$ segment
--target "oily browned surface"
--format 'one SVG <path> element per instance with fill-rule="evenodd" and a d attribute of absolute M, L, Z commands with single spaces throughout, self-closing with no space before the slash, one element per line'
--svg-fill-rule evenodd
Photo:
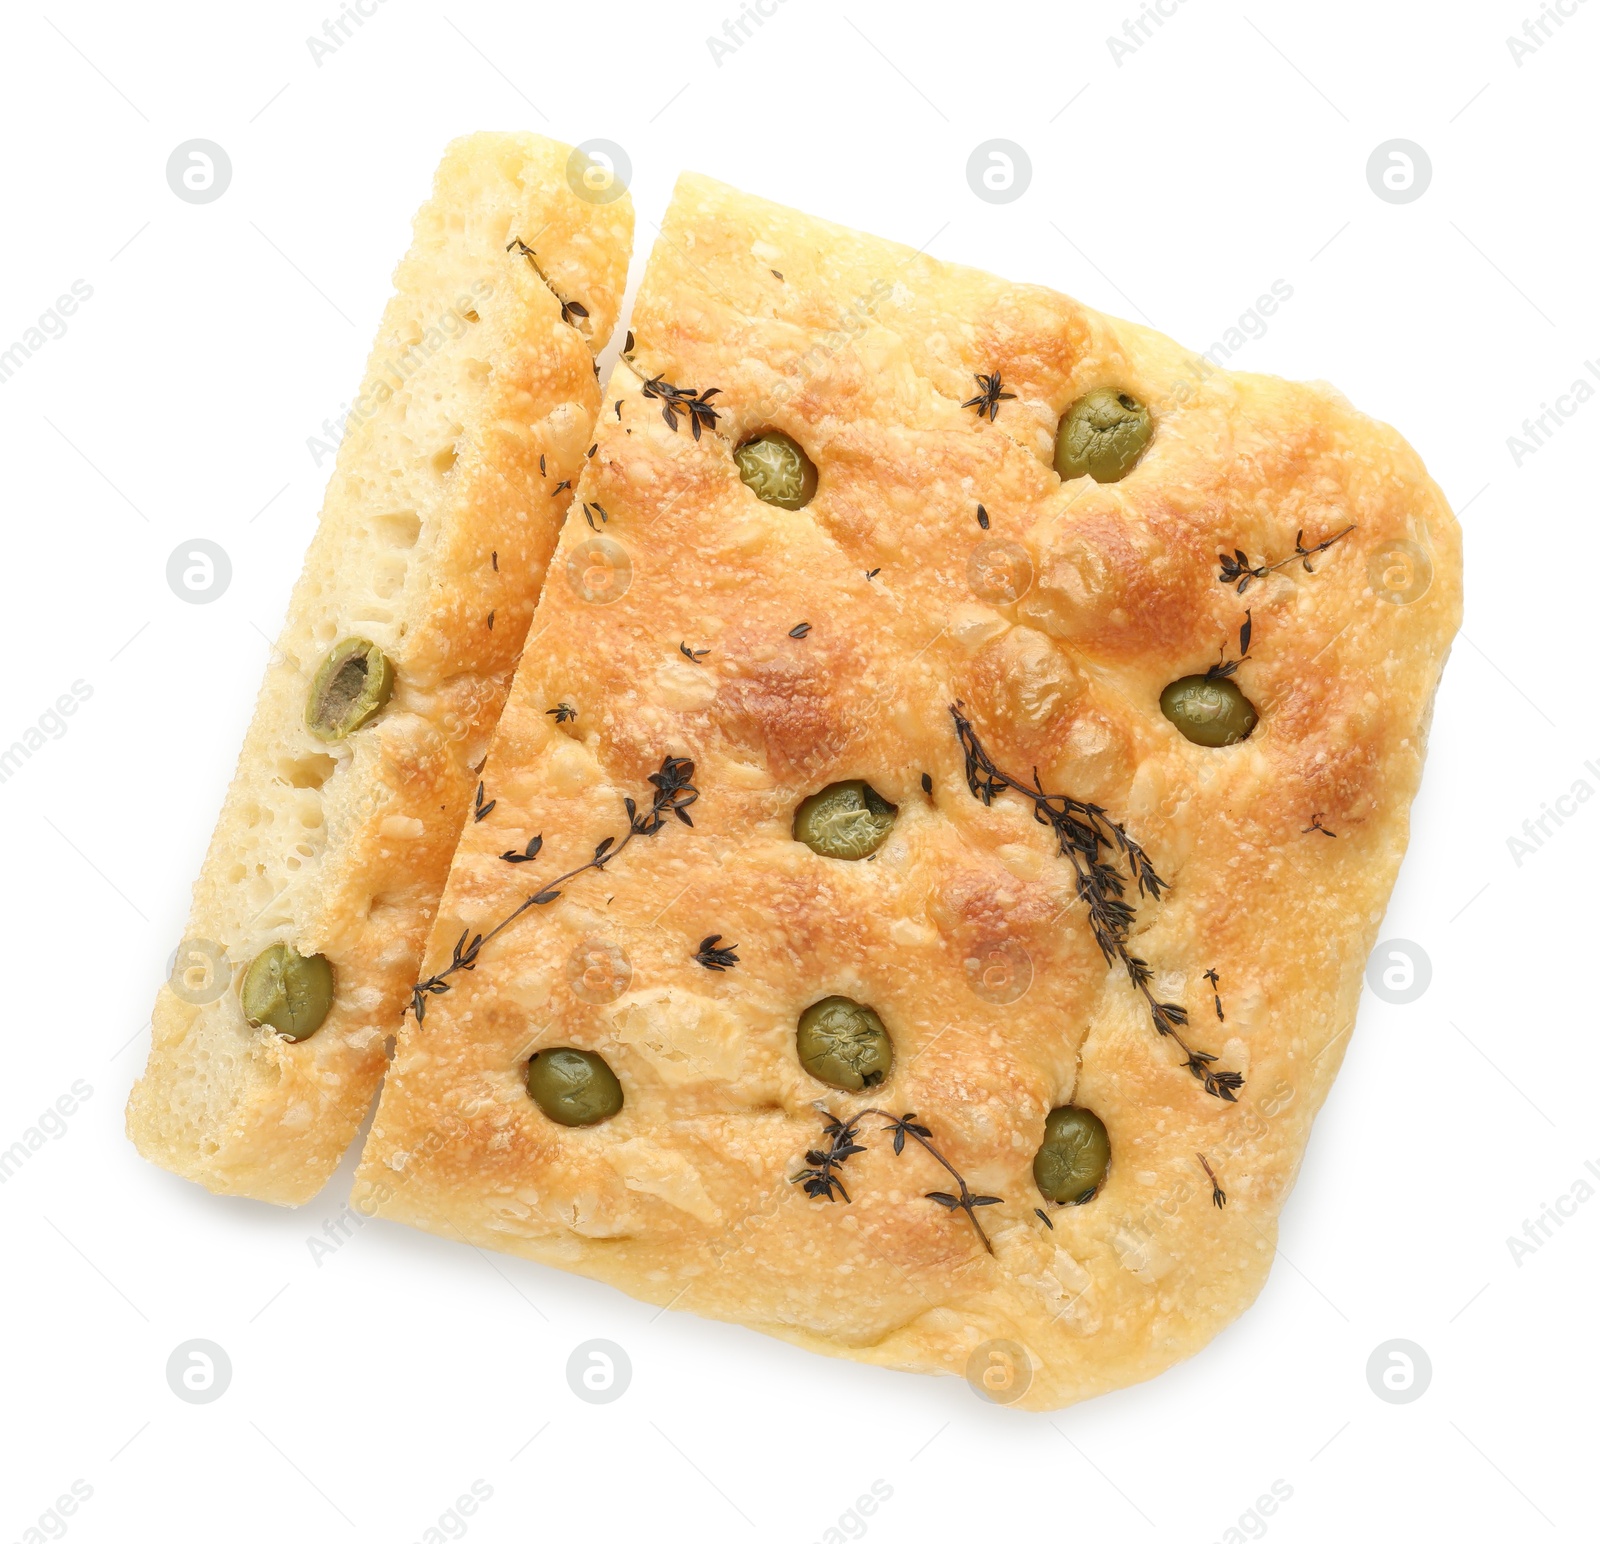
<path fill-rule="evenodd" d="M 151 1060 L 128 1105 L 128 1131 L 143 1155 L 214 1190 L 292 1205 L 312 1197 L 334 1169 L 371 1104 L 449 863 L 563 517 L 590 438 L 600 396 L 592 359 L 613 327 L 626 276 L 633 216 L 626 200 L 599 206 L 574 196 L 566 180 L 568 147 L 531 134 L 475 134 L 448 147 L 387 307 L 309 551 L 199 880 L 185 936 L 225 948 L 233 985 L 212 1003 L 187 1002 L 164 985 L 154 1008 Z M 333 962 L 337 1000 L 321 1030 L 299 1045 L 245 1022 L 236 988 L 248 961 L 279 940 Z M 303 722 L 308 685 L 329 646 L 351 635 L 376 641 L 396 667 L 395 695 L 380 718 L 333 746 L 312 737 Z M 587 307 L 583 334 L 563 320 L 557 293 Z M 536 248 L 545 278 L 506 244 L 515 236 Z"/>
<path fill-rule="evenodd" d="M 920 1371 L 960 1372 L 982 1341 L 1019 1340 L 1039 1367 L 1025 1403 L 1046 1409 L 1148 1376 L 1198 1348 L 1253 1300 L 1271 1263 L 1277 1216 L 1355 1016 L 1361 973 L 1401 858 L 1433 694 L 1459 611 L 1459 528 L 1412 450 L 1328 389 L 1212 371 L 1168 341 L 1038 288 L 1006 284 L 688 177 L 681 181 L 636 306 L 634 367 L 618 366 L 579 495 L 632 565 L 630 586 L 607 605 L 584 600 L 569 576 L 596 573 L 588 523 L 568 522 L 484 776 L 497 809 L 463 836 L 425 959 L 437 971 L 463 928 L 480 933 L 627 824 L 622 805 L 670 753 L 696 762 L 693 830 L 673 821 L 499 935 L 403 1035 L 358 1179 L 358 1206 L 601 1278 L 641 1298 L 742 1322 L 829 1353 Z M 987 809 L 969 793 L 948 706 L 960 700 L 1000 767 L 1105 807 L 1147 851 L 1171 893 L 1141 904 L 1132 945 L 1191 1016 L 1190 1040 L 1247 1079 L 1238 1104 L 1207 1095 L 1120 972 L 1104 965 L 1051 836 L 1014 793 Z M 953 1182 L 918 1148 L 897 1157 L 872 1116 L 843 1175 L 852 1203 L 815 1201 L 790 1182 L 823 1132 L 818 1107 L 849 1114 L 868 1104 L 917 1115 L 974 1189 L 1004 1198 L 982 1213 L 996 1252 L 987 1256 L 966 1219 L 923 1198 Z M 1072 400 L 1112 384 L 1151 404 L 1157 433 L 1141 464 L 1120 484 L 1062 483 L 1050 464 L 1054 427 Z M 798 1013 L 831 992 L 872 1003 L 894 1038 L 896 1067 L 871 1097 L 839 1094 L 806 1075 L 793 1049 Z M 1158 712 L 1159 691 L 1236 648 L 1247 605 L 1255 637 L 1238 679 L 1263 716 L 1250 740 L 1219 751 L 1189 744 Z M 1030 1168 L 1048 1110 L 1069 1101 L 1094 1108 L 1109 1128 L 1113 1163 L 1101 1194 L 1042 1223 Z M 863 776 L 900 809 L 893 835 L 871 862 L 832 862 L 791 839 L 794 806 L 826 783 Z M 562 1044 L 603 1053 L 626 1091 L 620 1115 L 586 1131 L 552 1125 L 523 1092 L 530 1051 Z M 739 482 L 731 448 L 766 426 L 792 434 L 820 467 L 815 501 L 793 514 L 761 503 Z M 1276 560 L 1352 524 L 1357 529 L 1317 559 L 1236 592 L 1217 580 L 1219 549 Z M 692 390 L 716 385 L 719 422 L 697 442 L 639 390 L 652 375 Z M 603 943 L 626 952 L 632 977 L 612 1002 L 580 998 L 567 965 Z M 1431 587 L 1403 605 L 1374 593 L 1397 541 L 1432 565 Z M 1026 554 L 1025 593 L 998 599 L 971 560 L 988 541 Z M 1021 958 L 1033 973 L 1025 995 L 1000 1004 L 973 987 Z M 992 422 L 959 405 L 990 370 L 1014 393 Z M 690 958 L 707 933 L 737 945 L 741 964 L 718 976 Z M 546 844 L 537 864 L 500 861 L 537 833 Z M 1213 1207 L 1198 1152 L 1218 1171 L 1229 1205 Z M 1205 970 L 1218 971 L 1227 1019 L 1217 1022 Z"/>

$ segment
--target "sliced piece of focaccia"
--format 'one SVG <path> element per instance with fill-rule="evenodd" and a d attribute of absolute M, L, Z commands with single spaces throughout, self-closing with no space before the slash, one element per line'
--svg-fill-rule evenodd
<path fill-rule="evenodd" d="M 570 148 L 531 134 L 476 134 L 449 146 L 399 269 L 310 547 L 194 896 L 187 934 L 154 1010 L 151 1059 L 128 1104 L 127 1129 L 143 1155 L 214 1190 L 292 1205 L 313 1196 L 349 1145 L 376 1091 L 466 813 L 592 433 L 600 398 L 595 359 L 616 321 L 631 248 L 632 205 L 569 174 Z"/>
<path fill-rule="evenodd" d="M 900 1369 L 968 1374 L 989 1396 L 1047 1409 L 1152 1375 L 1205 1343 L 1254 1299 L 1272 1262 L 1277 1218 L 1355 1019 L 1362 972 L 1403 852 L 1433 696 L 1459 611 L 1459 528 L 1414 452 L 1326 387 L 1220 372 L 1169 341 L 1048 292 L 948 265 L 689 176 L 680 182 L 636 304 L 636 347 L 614 374 L 586 472 L 484 773 L 494 812 L 465 831 L 357 1180 L 360 1208 L 600 1278 L 644 1299 L 743 1323 L 816 1350 Z"/>

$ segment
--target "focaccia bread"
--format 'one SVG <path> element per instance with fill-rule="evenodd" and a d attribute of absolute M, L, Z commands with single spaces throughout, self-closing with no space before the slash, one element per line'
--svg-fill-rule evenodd
<path fill-rule="evenodd" d="M 494 813 L 464 833 L 426 954 L 426 969 L 363 1156 L 354 1203 L 364 1210 L 603 1279 L 640 1298 L 742 1323 L 819 1351 L 901 1369 L 967 1374 L 992 1397 L 1047 1409 L 1150 1376 L 1200 1347 L 1254 1299 L 1273 1260 L 1276 1220 L 1354 1022 L 1365 963 L 1404 849 L 1432 701 L 1459 612 L 1459 527 L 1414 452 L 1327 387 L 1221 372 L 1167 340 L 1047 291 L 956 268 L 687 175 L 679 184 L 636 302 L 635 346 L 610 383 L 585 477 L 484 772 Z"/>
<path fill-rule="evenodd" d="M 479 773 L 594 426 L 600 398 L 595 359 L 616 322 L 631 248 L 632 210 L 626 195 L 597 202 L 569 186 L 569 148 L 533 134 L 476 134 L 449 146 L 399 269 L 310 548 L 203 868 L 171 980 L 157 996 L 150 1061 L 128 1104 L 127 1131 L 145 1157 L 216 1190 L 290 1205 L 308 1200 L 328 1178 L 370 1107 Z"/>

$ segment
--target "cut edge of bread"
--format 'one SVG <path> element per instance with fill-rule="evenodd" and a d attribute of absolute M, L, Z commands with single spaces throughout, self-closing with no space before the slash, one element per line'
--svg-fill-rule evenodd
<path fill-rule="evenodd" d="M 449 145 L 415 227 L 349 417 L 319 521 L 198 881 L 183 942 L 153 1011 L 151 1057 L 127 1104 L 127 1132 L 143 1156 L 214 1191 L 297 1205 L 318 1192 L 353 1139 L 377 1089 L 461 828 L 591 436 L 600 401 L 595 358 L 612 334 L 624 293 L 634 219 L 628 196 L 597 203 L 574 190 L 568 146 L 528 133 L 479 133 Z M 243 971 L 262 949 L 281 942 L 333 964 L 336 1000 L 320 1030 L 298 1044 L 246 1021 L 238 992 Z M 322 742 L 305 727 L 307 689 L 328 649 L 350 636 L 375 642 L 395 665 L 394 695 L 378 717 L 341 742 Z"/>

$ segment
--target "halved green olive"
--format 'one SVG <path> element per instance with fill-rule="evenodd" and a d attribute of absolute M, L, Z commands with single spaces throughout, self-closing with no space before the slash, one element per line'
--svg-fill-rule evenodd
<path fill-rule="evenodd" d="M 762 500 L 788 510 L 799 510 L 811 500 L 817 489 L 817 469 L 801 447 L 789 436 L 777 430 L 768 430 L 754 436 L 738 447 L 734 454 L 742 481 Z"/>
<path fill-rule="evenodd" d="M 1055 469 L 1064 480 L 1087 475 L 1102 483 L 1119 481 L 1133 469 L 1153 435 L 1154 424 L 1147 406 L 1127 393 L 1111 388 L 1096 388 L 1072 404 L 1059 425 L 1055 451 Z"/>
<path fill-rule="evenodd" d="M 316 673 L 307 700 L 306 725 L 318 738 L 328 741 L 342 740 L 373 718 L 390 699 L 395 676 L 390 661 L 376 645 L 363 638 L 347 638 L 336 645 L 323 660 Z"/>
<path fill-rule="evenodd" d="M 295 1042 L 306 1040 L 322 1026 L 333 1001 L 333 973 L 329 961 L 319 953 L 303 957 L 287 944 L 276 943 L 257 955 L 245 972 L 240 990 L 241 1006 L 250 1025 L 269 1025 L 282 1037 Z"/>
<path fill-rule="evenodd" d="M 817 1001 L 800 1015 L 797 1033 L 797 1051 L 802 1065 L 814 1077 L 831 1086 L 848 1091 L 859 1091 L 877 1086 L 889 1075 L 893 1060 L 893 1044 L 878 1014 L 870 1007 L 836 994 Z"/>
<path fill-rule="evenodd" d="M 1209 747 L 1227 746 L 1246 739 L 1258 723 L 1257 711 L 1232 679 L 1193 674 L 1175 681 L 1163 690 L 1160 699 L 1161 711 L 1190 742 Z"/>
<path fill-rule="evenodd" d="M 1042 1195 L 1056 1204 L 1083 1204 L 1092 1198 L 1104 1180 L 1110 1157 L 1110 1143 L 1104 1123 L 1092 1112 L 1074 1105 L 1054 1108 L 1046 1118 L 1044 1140 L 1036 1154 L 1033 1166 L 1035 1181 Z"/>
<path fill-rule="evenodd" d="M 898 811 L 863 780 L 850 780 L 832 784 L 802 801 L 795 813 L 792 835 L 821 856 L 854 861 L 868 857 L 882 845 L 893 826 Z"/>
<path fill-rule="evenodd" d="M 623 1091 L 615 1074 L 603 1058 L 593 1053 L 566 1047 L 539 1051 L 529 1060 L 526 1089 L 544 1114 L 561 1125 L 576 1127 L 593 1125 L 617 1115 L 623 1105 Z"/>

